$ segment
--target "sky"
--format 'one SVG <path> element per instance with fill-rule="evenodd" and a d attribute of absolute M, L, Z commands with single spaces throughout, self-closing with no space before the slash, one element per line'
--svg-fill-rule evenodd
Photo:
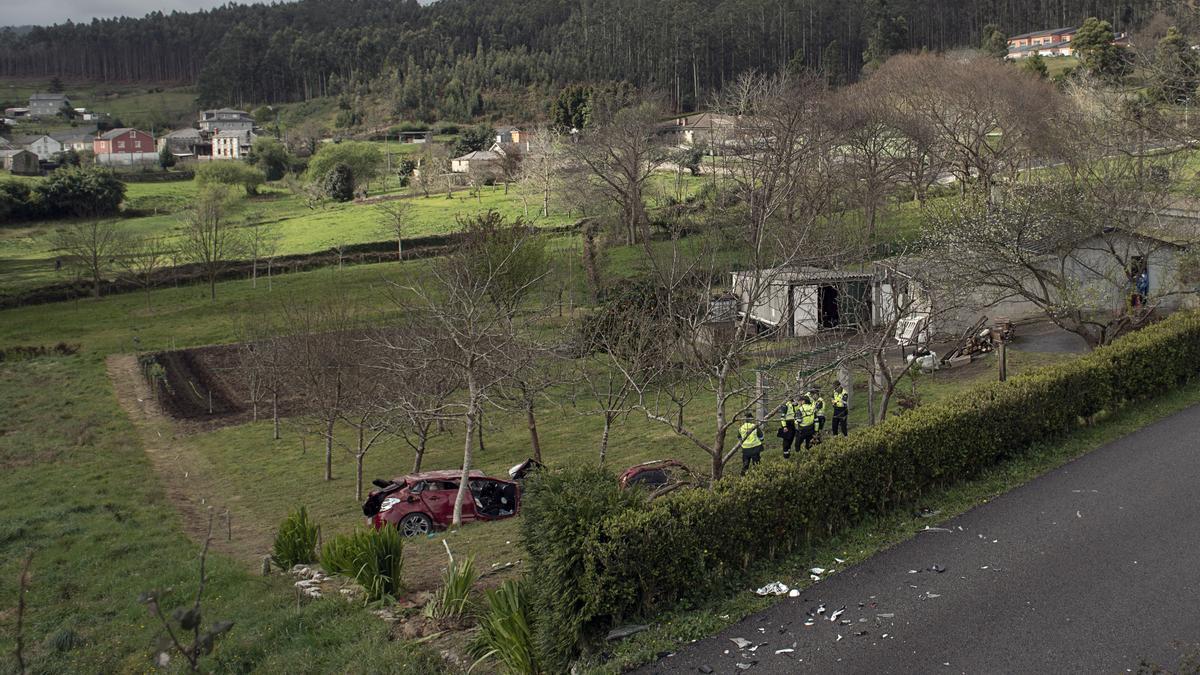
<path fill-rule="evenodd" d="M 43 25 L 64 22 L 68 19 L 77 23 L 90 22 L 92 18 L 127 16 L 140 17 L 157 9 L 168 13 L 175 10 L 190 11 L 210 8 L 224 4 L 228 0 L 0 0 L 0 25 L 14 26 L 29 25 Z M 239 0 L 239 4 L 249 4 L 263 0 Z"/>

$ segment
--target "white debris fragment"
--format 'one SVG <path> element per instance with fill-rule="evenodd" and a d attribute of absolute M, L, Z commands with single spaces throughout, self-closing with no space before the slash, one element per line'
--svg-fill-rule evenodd
<path fill-rule="evenodd" d="M 740 637 L 736 637 L 734 638 L 730 638 L 730 641 L 734 643 L 739 649 L 745 649 L 749 647 L 754 644 L 750 641 Z"/>
<path fill-rule="evenodd" d="M 836 563 L 840 564 L 844 564 L 846 561 L 842 559 L 838 558 L 835 557 L 834 559 Z"/>
<path fill-rule="evenodd" d="M 845 611 L 845 606 L 831 613 L 829 620 L 832 622 L 836 621 Z"/>
<path fill-rule="evenodd" d="M 834 642 L 840 642 L 843 638 L 844 637 L 840 634 L 837 635 L 837 640 Z"/>
<path fill-rule="evenodd" d="M 775 651 L 775 655 L 794 653 L 795 650 L 791 648 L 785 648 L 783 649 L 779 649 Z"/>
<path fill-rule="evenodd" d="M 818 567 L 810 568 L 810 573 L 816 575 L 822 575 L 826 573 L 826 569 Z"/>
<path fill-rule="evenodd" d="M 778 581 L 767 584 L 755 591 L 757 595 L 762 596 L 775 595 L 775 596 L 788 594 L 790 588 L 785 584 Z"/>
<path fill-rule="evenodd" d="M 797 589 L 791 589 L 788 593 L 788 597 L 795 598 L 800 596 L 800 591 Z"/>

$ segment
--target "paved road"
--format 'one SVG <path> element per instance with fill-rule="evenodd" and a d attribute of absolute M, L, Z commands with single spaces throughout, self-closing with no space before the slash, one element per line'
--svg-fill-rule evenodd
<path fill-rule="evenodd" d="M 799 597 L 789 599 L 642 669 L 643 673 L 797 673 L 1107 673 L 1136 671 L 1141 660 L 1173 664 L 1180 659 L 1179 641 L 1200 644 L 1200 410 L 1199 406 L 1178 413 L 939 526 L 951 531 L 929 531 L 812 586 Z M 825 617 L 844 605 L 849 626 L 831 622 Z M 752 651 L 735 647 L 731 637 L 765 644 Z M 808 627 L 806 614 L 823 603 L 828 610 Z"/>

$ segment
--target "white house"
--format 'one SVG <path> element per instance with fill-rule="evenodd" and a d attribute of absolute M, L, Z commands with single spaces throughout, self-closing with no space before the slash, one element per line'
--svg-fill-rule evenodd
<path fill-rule="evenodd" d="M 214 134 L 227 131 L 240 132 L 251 132 L 255 125 L 253 117 L 245 111 L 227 108 L 213 110 L 205 110 L 200 113 L 199 126 L 201 131 Z"/>
<path fill-rule="evenodd" d="M 490 171 L 497 170 L 502 158 L 500 154 L 491 150 L 471 152 L 459 157 L 452 159 L 451 168 L 452 173 L 468 173 L 472 171 Z"/>
<path fill-rule="evenodd" d="M 73 150 L 77 152 L 89 151 L 93 149 L 93 142 L 96 134 L 95 130 L 89 131 L 71 130 L 73 131 L 56 132 L 49 135 L 62 144 L 64 152 L 68 150 Z"/>
<path fill-rule="evenodd" d="M 254 133 L 247 131 L 221 131 L 212 136 L 212 156 L 214 160 L 234 159 L 242 159 L 250 154 L 254 138 Z"/>
<path fill-rule="evenodd" d="M 40 158 L 51 159 L 65 151 L 63 143 L 49 135 L 42 135 L 26 141 L 24 144 L 25 148 L 32 152 Z"/>

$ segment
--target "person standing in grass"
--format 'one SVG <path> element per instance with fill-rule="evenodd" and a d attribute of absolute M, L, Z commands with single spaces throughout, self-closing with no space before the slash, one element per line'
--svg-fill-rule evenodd
<path fill-rule="evenodd" d="M 810 449 L 815 433 L 817 410 L 816 406 L 807 394 L 801 398 L 800 405 L 798 409 L 798 434 L 796 442 L 797 450 L 802 442 L 805 449 Z"/>
<path fill-rule="evenodd" d="M 751 464 L 756 464 L 760 463 L 764 435 L 752 412 L 746 411 L 745 416 L 745 421 L 738 429 L 739 444 L 742 450 L 742 475 L 746 473 Z"/>
<path fill-rule="evenodd" d="M 796 435 L 796 427 L 795 423 L 796 415 L 796 404 L 794 396 L 789 396 L 788 400 L 780 407 L 781 417 L 781 427 L 777 435 L 783 440 L 783 454 L 784 458 L 789 458 L 792 445 Z"/>
<path fill-rule="evenodd" d="M 833 413 L 832 416 L 832 435 L 836 436 L 840 431 L 842 436 L 848 436 L 848 415 L 849 393 L 844 391 L 840 382 L 835 382 L 832 400 Z"/>

